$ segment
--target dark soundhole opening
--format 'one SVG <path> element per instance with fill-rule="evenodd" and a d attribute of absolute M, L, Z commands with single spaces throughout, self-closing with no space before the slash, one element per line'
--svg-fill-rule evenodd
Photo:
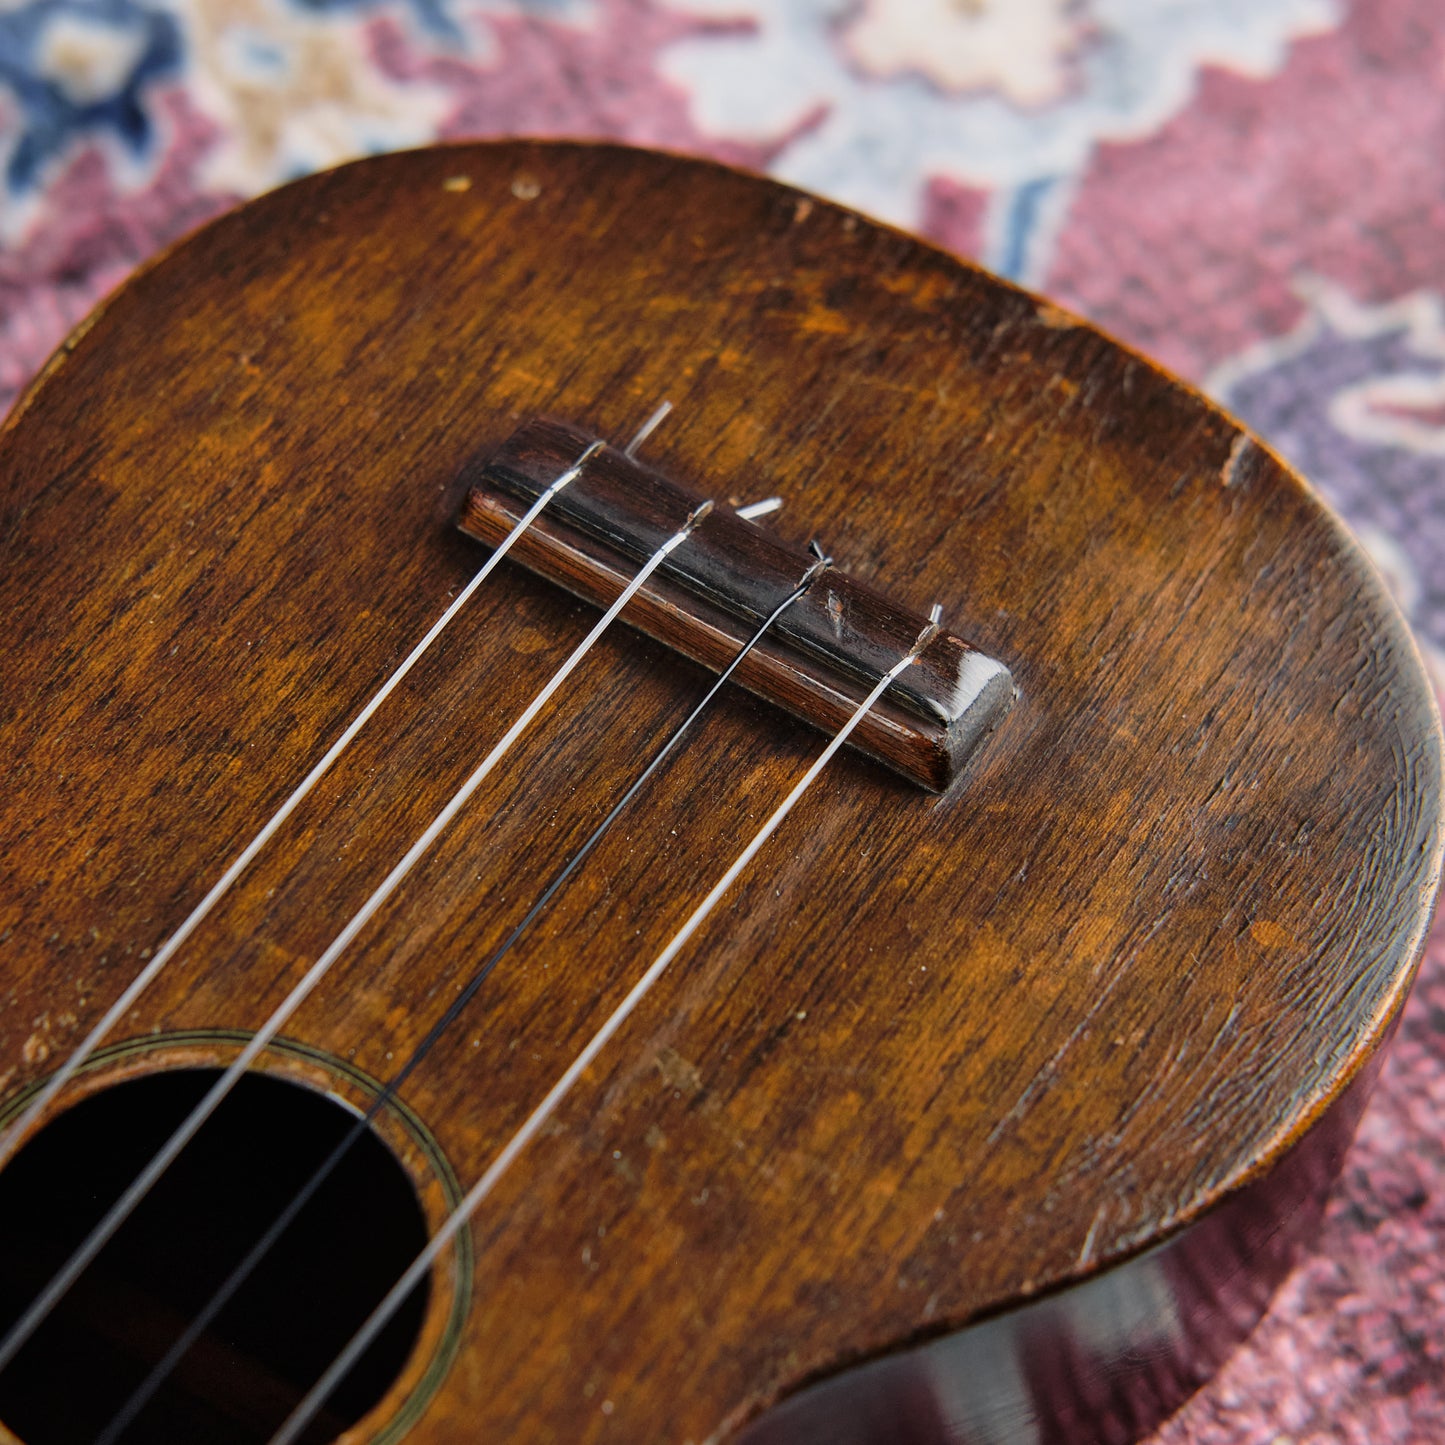
<path fill-rule="evenodd" d="M 319 1093 L 264 1074 L 246 1075 L 0 1378 L 0 1420 L 27 1445 L 91 1445 L 162 1355 L 355 1123 L 355 1115 Z M 268 1439 L 426 1243 L 425 1218 L 406 1172 L 379 1138 L 368 1129 L 123 1437 L 124 1445 L 258 1445 Z M 6 1331 L 215 1081 L 217 1070 L 164 1071 L 117 1085 L 77 1103 L 32 1139 L 0 1176 L 0 1332 Z M 330 1441 L 378 1402 L 403 1368 L 420 1330 L 429 1287 L 419 1287 L 336 1391 L 303 1439 Z"/>

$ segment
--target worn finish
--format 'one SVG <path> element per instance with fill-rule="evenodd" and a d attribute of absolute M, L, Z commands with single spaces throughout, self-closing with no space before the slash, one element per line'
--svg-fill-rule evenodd
<path fill-rule="evenodd" d="M 1373 1060 L 1307 1135 L 1277 1166 L 1230 1195 L 1196 1223 L 1124 1262 L 961 1330 L 944 1330 L 808 1384 L 744 1429 L 738 1445 L 980 1445 L 1132 1441 L 1148 1431 L 1215 1370 L 1259 1319 L 1302 1242 L 1316 1227 L 1377 1071 Z"/>
<path fill-rule="evenodd" d="M 739 685 L 832 734 L 840 727 L 929 624 L 926 615 L 899 607 L 834 564 L 819 572 L 813 551 L 788 545 L 725 505 L 679 484 L 610 447 L 589 456 L 595 438 L 555 422 L 533 421 L 488 458 L 468 493 L 458 525 L 467 533 L 493 546 L 500 544 L 539 496 L 583 458 L 581 473 L 550 502 L 508 554 L 523 565 L 601 607 L 611 606 L 652 551 L 706 506 L 687 544 L 669 557 L 624 614 L 630 624 L 719 673 L 735 658 L 764 619 L 809 575 L 818 579 L 747 654 L 734 676 Z M 1008 669 L 940 627 L 912 666 L 893 683 L 852 735 L 851 743 L 931 791 L 945 790 L 1011 706 L 1016 693 Z"/>
<path fill-rule="evenodd" d="M 1308 489 L 1204 400 L 1084 326 L 976 270 L 828 205 L 700 163 L 589 146 L 501 144 L 380 158 L 296 184 L 212 225 L 120 290 L 56 360 L 0 433 L 0 614 L 7 628 L 0 803 L 0 1082 L 12 1094 L 43 1075 L 199 897 L 478 564 L 480 548 L 455 530 L 466 463 L 539 413 L 620 438 L 665 395 L 678 407 L 646 454 L 668 476 L 787 498 L 775 530 L 797 546 L 816 533 L 846 569 L 914 609 L 941 601 L 951 626 L 1012 667 L 1022 698 L 956 786 L 933 799 L 861 757 L 840 757 L 474 1222 L 476 1261 L 460 1353 L 408 1439 L 696 1442 L 725 1435 L 802 1382 L 1092 1276 L 1201 1221 L 1308 1141 L 1386 1036 L 1418 958 L 1439 874 L 1440 735 L 1417 656 L 1374 574 Z M 134 1012 L 129 1035 L 254 1028 L 572 647 L 596 613 L 510 566 L 494 577 Z M 818 749 L 812 730 L 735 693 L 641 798 L 404 1092 L 463 1185 L 473 1180 Z M 622 628 L 611 635 L 286 1031 L 383 1079 L 704 686 L 703 672 Z M 420 1359 L 357 1441 L 406 1400 L 428 1364 Z"/>

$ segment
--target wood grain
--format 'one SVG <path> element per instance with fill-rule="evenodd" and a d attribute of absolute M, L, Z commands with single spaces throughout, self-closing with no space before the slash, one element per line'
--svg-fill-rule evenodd
<path fill-rule="evenodd" d="M 455 531 L 465 463 L 540 413 L 621 439 L 665 396 L 678 407 L 646 452 L 667 475 L 785 496 L 776 532 L 798 546 L 816 532 L 850 571 L 916 610 L 940 600 L 956 630 L 1013 667 L 1022 697 L 959 785 L 932 799 L 858 756 L 838 759 L 477 1219 L 462 1348 L 408 1439 L 694 1443 L 722 1438 L 807 1381 L 1093 1280 L 1214 1219 L 1348 1114 L 1410 985 L 1439 879 L 1441 737 L 1417 656 L 1377 577 L 1309 488 L 1205 400 L 1097 333 L 982 272 L 834 207 L 707 164 L 598 146 L 504 143 L 377 158 L 296 184 L 212 224 L 123 287 L 57 357 L 0 433 L 0 610 L 8 639 L 1 699 L 0 1086 L 12 1093 L 45 1074 L 156 948 L 475 569 L 482 551 Z M 582 635 L 595 612 L 510 566 L 493 578 L 128 1019 L 128 1037 L 254 1028 Z M 648 790 L 404 1091 L 463 1185 L 482 1169 L 818 750 L 811 730 L 735 692 Z M 384 1079 L 705 686 L 703 672 L 623 629 L 611 635 L 292 1023 L 293 1041 Z M 425 1376 L 423 1358 L 349 1440 L 376 1440 Z M 1123 1438 L 1106 1399 L 1087 1429 Z"/>

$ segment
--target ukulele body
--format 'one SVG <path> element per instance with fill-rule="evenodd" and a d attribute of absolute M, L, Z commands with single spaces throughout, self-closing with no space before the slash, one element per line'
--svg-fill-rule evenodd
<path fill-rule="evenodd" d="M 663 397 L 677 408 L 642 450 L 649 465 L 723 504 L 783 497 L 770 529 L 797 546 L 816 536 L 844 568 L 1007 663 L 1019 700 L 944 793 L 929 793 L 848 750 L 835 759 L 438 1264 L 407 1360 L 345 1440 L 913 1445 L 1134 1439 L 1191 1391 L 1257 1317 L 1333 1178 L 1421 954 L 1440 873 L 1440 729 L 1418 656 L 1374 572 L 1309 487 L 1200 396 L 1070 316 L 959 261 L 823 202 L 709 164 L 597 145 L 496 143 L 377 158 L 294 184 L 211 224 L 132 279 L 64 346 L 0 432 L 0 614 L 6 628 L 0 807 L 0 1107 L 14 1113 L 195 904 L 487 555 L 457 528 L 467 467 L 537 415 L 621 442 Z M 67 1104 L 153 1072 L 226 1063 L 592 625 L 596 610 L 504 562 L 64 1094 Z M 726 690 L 377 1120 L 435 1229 L 804 770 L 826 739 L 745 692 Z M 614 626 L 258 1063 L 362 1109 L 705 688 L 705 670 Z"/>

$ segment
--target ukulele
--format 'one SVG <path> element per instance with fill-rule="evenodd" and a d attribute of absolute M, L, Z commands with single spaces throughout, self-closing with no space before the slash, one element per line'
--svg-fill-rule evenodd
<path fill-rule="evenodd" d="M 1319 1213 L 1418 964 L 1440 874 L 1441 740 L 1432 697 L 1406 629 L 1364 557 L 1306 484 L 1207 400 L 1070 315 L 912 238 L 781 186 L 703 162 L 601 145 L 505 142 L 378 157 L 295 183 L 204 228 L 131 278 L 61 348 L 0 432 L 0 618 L 4 619 L 0 912 L 0 1436 L 30 1445 L 267 1441 L 911 1445 L 1133 1440 L 1185 1399 L 1251 1326 Z"/>

